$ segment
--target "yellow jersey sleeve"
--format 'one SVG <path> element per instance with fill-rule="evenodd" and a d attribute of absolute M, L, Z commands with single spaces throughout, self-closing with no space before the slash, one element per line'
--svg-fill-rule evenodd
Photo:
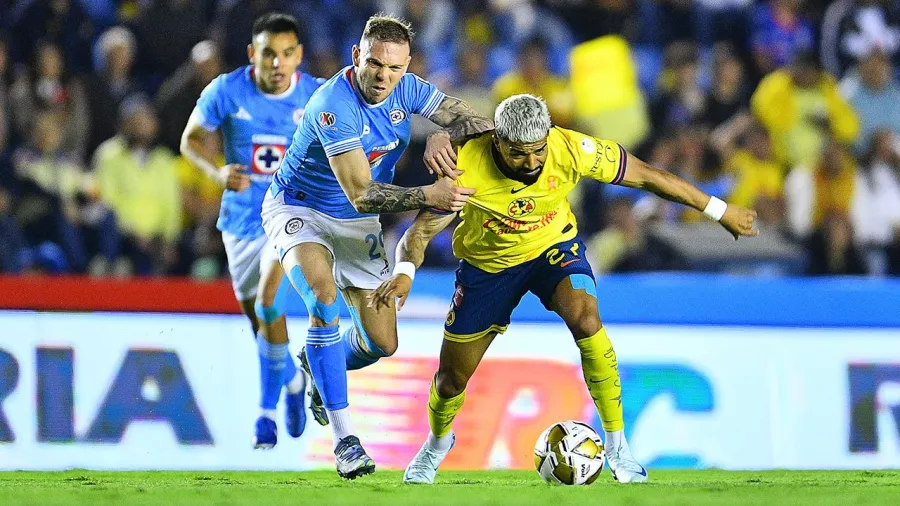
<path fill-rule="evenodd" d="M 564 130 L 565 137 L 570 146 L 570 151 L 574 156 L 574 169 L 580 176 L 594 179 L 604 183 L 617 184 L 621 182 L 624 177 L 627 166 L 627 153 L 621 145 L 613 141 L 598 139 L 588 135 L 569 130 Z"/>

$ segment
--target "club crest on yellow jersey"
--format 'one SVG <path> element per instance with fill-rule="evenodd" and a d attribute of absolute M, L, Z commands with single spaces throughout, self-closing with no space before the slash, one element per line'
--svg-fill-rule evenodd
<path fill-rule="evenodd" d="M 535 202 L 533 198 L 528 197 L 524 198 L 518 198 L 512 201 L 508 207 L 507 213 L 511 217 L 516 218 L 520 218 L 530 214 L 535 210 Z"/>

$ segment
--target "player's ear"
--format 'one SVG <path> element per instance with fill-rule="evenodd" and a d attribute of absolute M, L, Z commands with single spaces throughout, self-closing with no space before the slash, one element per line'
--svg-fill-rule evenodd
<path fill-rule="evenodd" d="M 253 63 L 255 53 L 255 49 L 252 44 L 248 44 L 247 49 L 248 59 L 250 63 Z"/>
<path fill-rule="evenodd" d="M 304 47 L 302 44 L 298 44 L 297 47 L 297 57 L 298 67 L 302 62 L 304 54 Z"/>
<path fill-rule="evenodd" d="M 358 67 L 360 62 L 360 53 L 361 51 L 359 46 L 354 44 L 351 51 L 351 55 L 352 61 L 353 66 Z"/>

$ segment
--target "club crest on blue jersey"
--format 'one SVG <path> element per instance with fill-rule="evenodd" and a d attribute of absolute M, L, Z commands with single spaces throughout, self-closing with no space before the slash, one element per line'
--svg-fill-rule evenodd
<path fill-rule="evenodd" d="M 392 124 L 396 125 L 402 123 L 407 117 L 407 113 L 402 109 L 392 109 L 389 114 L 390 119 Z"/>

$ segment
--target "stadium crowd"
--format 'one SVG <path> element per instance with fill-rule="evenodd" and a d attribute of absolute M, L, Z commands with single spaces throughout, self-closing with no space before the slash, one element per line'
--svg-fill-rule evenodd
<path fill-rule="evenodd" d="M 221 238 L 215 227 L 222 189 L 177 154 L 181 132 L 201 91 L 215 76 L 247 63 L 246 47 L 254 18 L 274 9 L 294 14 L 304 26 L 304 72 L 327 78 L 349 63 L 350 49 L 369 15 L 382 10 L 406 17 L 417 31 L 410 69 L 489 116 L 502 98 L 524 91 L 545 97 L 556 124 L 617 141 L 645 160 L 675 173 L 713 194 L 758 211 L 762 231 L 803 252 L 802 274 L 900 275 L 900 1 L 883 0 L 539 0 L 0 0 L 0 272 L 86 273 L 97 276 L 159 275 L 224 276 L 227 272 Z M 689 258 L 653 230 L 660 222 L 688 229 L 703 215 L 627 189 L 585 181 L 574 205 L 597 272 L 691 269 Z M 429 123 L 418 117 L 410 147 L 397 167 L 398 185 L 426 184 L 430 177 L 421 160 Z M 454 266 L 448 231 L 433 243 L 425 265 Z M 387 243 L 396 242 L 412 215 L 384 216 Z M 221 142 L 211 135 L 206 150 L 221 153 Z"/>

